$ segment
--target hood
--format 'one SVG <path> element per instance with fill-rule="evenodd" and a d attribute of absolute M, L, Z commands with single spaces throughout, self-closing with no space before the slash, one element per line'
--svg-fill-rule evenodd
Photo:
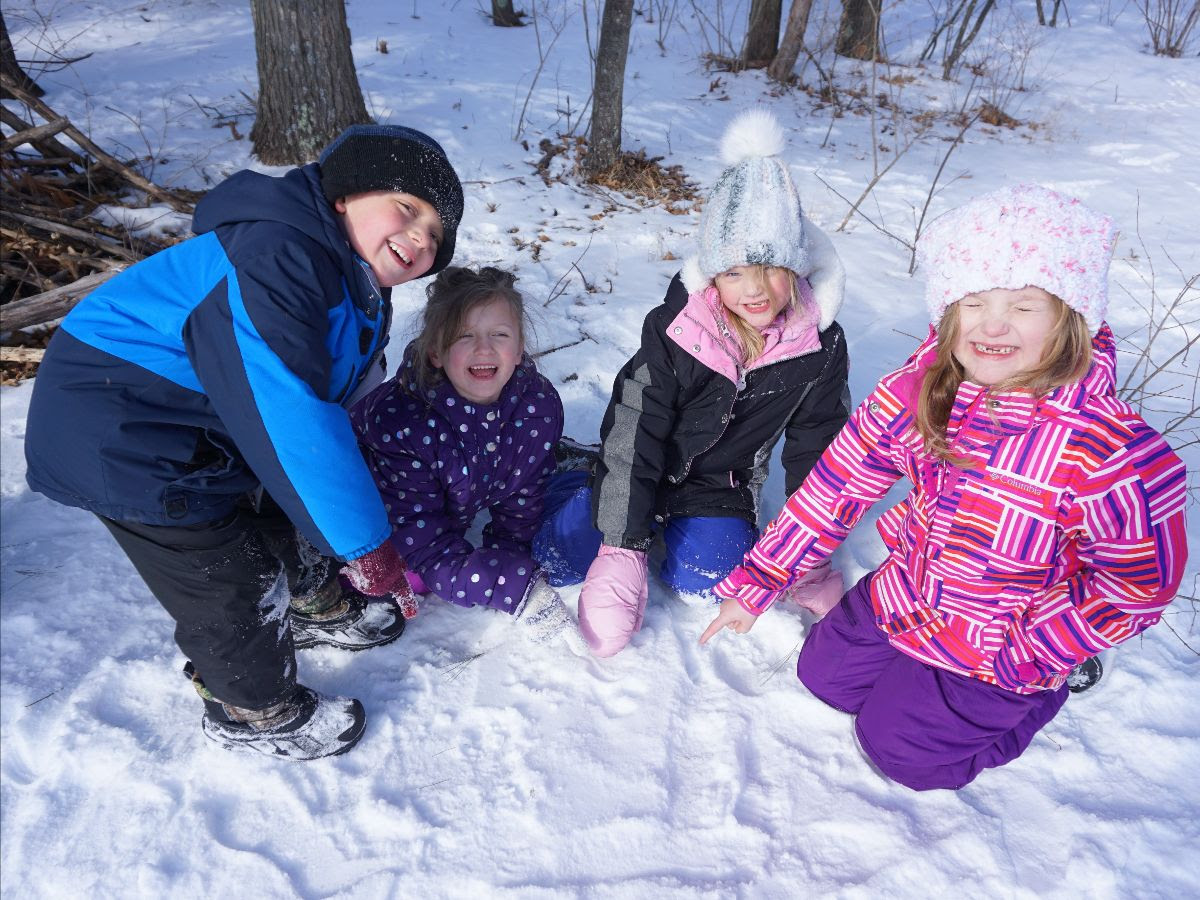
<path fill-rule="evenodd" d="M 710 285 L 700 291 L 687 296 L 685 304 L 666 329 L 667 337 L 710 369 L 726 377 L 741 389 L 745 372 L 818 350 L 822 347 L 817 328 L 812 321 L 790 307 L 763 331 L 766 342 L 763 354 L 744 370 L 736 342 L 726 325 L 719 294 L 715 286 Z M 798 286 L 806 306 L 813 308 L 814 300 L 806 280 L 800 279 Z"/>
<path fill-rule="evenodd" d="M 239 171 L 215 187 L 197 204 L 191 229 L 198 235 L 226 226 L 246 222 L 277 222 L 296 229 L 338 253 L 353 255 L 337 215 L 323 196 L 316 163 L 287 171 L 281 178 L 247 170 Z"/>
<path fill-rule="evenodd" d="M 328 249 L 337 262 L 351 291 L 355 303 L 373 317 L 380 303 L 386 304 L 390 297 L 390 289 L 380 287 L 368 264 L 359 258 L 350 245 L 338 216 L 323 195 L 318 167 L 315 163 L 287 171 L 281 178 L 247 170 L 239 171 L 211 190 L 196 206 L 192 228 L 197 235 L 240 223 L 278 223 L 297 230 Z"/>

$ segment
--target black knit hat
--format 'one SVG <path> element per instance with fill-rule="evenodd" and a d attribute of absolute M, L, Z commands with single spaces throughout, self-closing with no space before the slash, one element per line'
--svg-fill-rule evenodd
<path fill-rule="evenodd" d="M 441 220 L 444 236 L 428 275 L 437 273 L 449 264 L 454 254 L 456 234 L 463 212 L 464 201 L 461 184 L 442 147 L 431 137 L 414 129 L 393 125 L 352 125 L 324 149 L 319 158 L 323 193 L 331 204 L 346 196 L 380 190 L 409 193 L 426 201 L 435 208 Z"/>

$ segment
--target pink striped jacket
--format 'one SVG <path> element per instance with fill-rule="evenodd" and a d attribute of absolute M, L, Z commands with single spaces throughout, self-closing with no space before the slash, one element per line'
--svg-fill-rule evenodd
<path fill-rule="evenodd" d="M 763 613 L 786 587 L 829 555 L 867 511 L 903 475 L 915 485 L 906 499 L 881 516 L 877 526 L 890 553 L 871 578 L 870 591 L 878 625 L 896 648 L 924 662 L 1023 693 L 1060 687 L 1074 663 L 1134 636 L 1157 621 L 1179 586 L 1186 559 L 1184 466 L 1163 439 L 1114 394 L 1115 350 L 1111 331 L 1104 325 L 1093 343 L 1095 361 L 1086 377 L 1039 400 L 1024 392 L 989 395 L 983 387 L 964 381 L 957 394 L 946 433 L 955 452 L 975 461 L 970 469 L 951 466 L 926 453 L 913 419 L 921 376 L 937 354 L 933 332 L 903 367 L 884 378 L 853 416 L 737 569 L 714 588 L 719 597 L 735 598 L 751 613 Z"/>

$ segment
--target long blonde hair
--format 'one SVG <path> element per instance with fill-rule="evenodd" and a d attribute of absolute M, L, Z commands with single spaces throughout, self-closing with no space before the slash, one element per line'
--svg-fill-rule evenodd
<path fill-rule="evenodd" d="M 937 327 L 938 344 L 936 359 L 923 375 L 915 416 L 915 421 L 926 450 L 939 458 L 961 466 L 967 461 L 950 451 L 946 438 L 946 430 L 956 394 L 965 376 L 965 370 L 953 354 L 959 335 L 959 307 L 957 302 L 948 307 Z M 1021 389 L 1041 398 L 1056 388 L 1079 381 L 1088 373 L 1092 360 L 1091 333 L 1084 318 L 1055 295 L 1050 295 L 1056 303 L 1055 320 L 1040 361 L 1035 367 L 989 387 L 988 394 Z"/>
<path fill-rule="evenodd" d="M 754 326 L 746 322 L 739 316 L 730 312 L 722 303 L 721 312 L 734 338 L 742 352 L 742 364 L 749 366 L 764 352 L 765 340 L 761 332 Z M 755 265 L 744 267 L 748 270 L 744 277 L 756 278 L 773 303 L 780 299 L 772 293 L 770 283 L 766 275 L 767 266 Z M 789 297 L 781 311 L 800 309 L 801 299 L 797 283 L 799 276 L 787 269 L 789 276 Z"/>

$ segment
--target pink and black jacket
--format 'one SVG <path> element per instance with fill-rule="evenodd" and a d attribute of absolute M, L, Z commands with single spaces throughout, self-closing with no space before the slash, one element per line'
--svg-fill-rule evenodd
<path fill-rule="evenodd" d="M 1114 394 L 1115 348 L 1110 330 L 1104 325 L 1093 342 L 1094 362 L 1086 378 L 1039 399 L 1022 392 L 994 394 L 968 381 L 960 386 L 946 431 L 953 452 L 973 461 L 970 467 L 951 466 L 925 451 L 913 418 L 921 377 L 937 353 L 934 333 L 902 368 L 882 379 L 745 559 L 714 591 L 758 615 L 767 609 L 785 587 L 830 555 L 864 514 L 902 476 L 915 485 L 907 498 L 882 516 L 877 527 L 890 553 L 871 577 L 870 592 L 878 625 L 896 648 L 924 662 L 1021 693 L 1060 687 L 1074 664 L 1135 635 L 1157 622 L 1178 588 L 1186 560 L 1184 466 L 1162 437 Z"/>
<path fill-rule="evenodd" d="M 593 522 L 610 546 L 643 551 L 649 547 L 658 524 L 674 516 L 720 516 L 740 518 L 757 525 L 759 495 L 773 447 L 783 437 L 782 459 L 788 491 L 796 489 L 849 416 L 848 363 L 844 332 L 833 319 L 841 295 L 822 312 L 822 330 L 788 313 L 767 329 L 765 353 L 748 368 L 739 364 L 714 286 L 689 294 L 678 275 L 671 283 L 663 302 L 645 317 L 640 348 L 618 373 L 601 428 L 601 452 L 592 478 Z M 800 287 L 811 305 L 811 289 L 806 281 Z"/>

